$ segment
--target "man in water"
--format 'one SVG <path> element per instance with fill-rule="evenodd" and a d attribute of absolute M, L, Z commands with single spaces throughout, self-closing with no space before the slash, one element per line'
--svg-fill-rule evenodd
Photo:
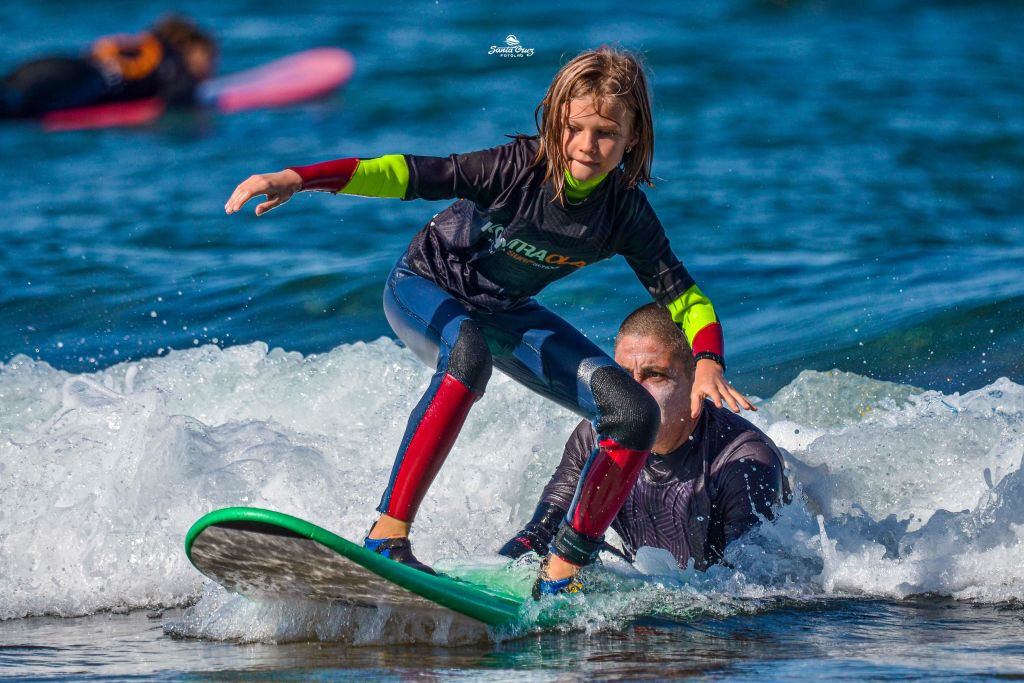
<path fill-rule="evenodd" d="M 103 104 L 158 98 L 166 105 L 185 106 L 194 104 L 196 85 L 213 74 L 217 51 L 215 41 L 186 17 L 170 15 L 161 19 L 147 31 L 133 36 L 111 36 L 96 41 L 88 55 L 80 57 L 53 56 L 37 59 L 21 65 L 0 79 L 0 118 L 37 118 L 50 112 Z"/>
<path fill-rule="evenodd" d="M 659 402 L 662 427 L 638 481 L 611 526 L 625 542 L 628 560 L 642 545 L 669 550 L 682 568 L 692 559 L 699 570 L 721 560 L 726 545 L 746 533 L 762 518 L 773 519 L 773 507 L 790 497 L 782 457 L 774 443 L 751 423 L 721 406 L 704 401 L 699 417 L 691 418 L 690 401 L 695 361 L 685 338 L 662 305 L 649 304 L 632 312 L 619 327 L 614 348 L 615 361 L 632 375 Z M 565 445 L 563 457 L 546 487 L 531 521 L 498 551 L 513 559 L 531 551 L 543 556 L 573 500 L 584 464 L 595 445 L 596 434 L 591 423 L 585 420 L 578 425 Z M 562 590 L 579 589 L 579 584 Z"/>

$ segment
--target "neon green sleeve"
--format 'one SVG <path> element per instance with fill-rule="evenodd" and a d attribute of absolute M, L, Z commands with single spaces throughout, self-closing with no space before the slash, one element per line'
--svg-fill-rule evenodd
<path fill-rule="evenodd" d="M 717 316 L 709 298 L 694 284 L 682 295 L 667 306 L 673 320 L 683 329 L 688 341 L 692 346 L 696 334 L 709 324 L 717 322 Z"/>
<path fill-rule="evenodd" d="M 409 169 L 403 154 L 391 154 L 371 159 L 360 159 L 356 168 L 349 182 L 338 192 L 344 194 L 372 197 L 389 198 L 404 198 L 409 183 Z"/>
<path fill-rule="evenodd" d="M 667 306 L 672 318 L 682 329 L 694 353 L 711 352 L 724 359 L 724 343 L 721 325 L 709 298 L 694 284 L 679 297 Z"/>

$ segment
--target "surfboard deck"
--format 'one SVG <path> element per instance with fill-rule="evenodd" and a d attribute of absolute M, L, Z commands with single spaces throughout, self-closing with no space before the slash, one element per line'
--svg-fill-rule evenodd
<path fill-rule="evenodd" d="M 140 100 L 104 104 L 50 112 L 43 116 L 42 125 L 47 132 L 66 131 L 146 125 L 158 119 L 166 109 L 165 103 L 157 96 Z"/>
<path fill-rule="evenodd" d="M 493 627 L 509 626 L 517 621 L 524 599 L 508 592 L 442 575 L 433 576 L 381 556 L 307 521 L 282 513 L 258 508 L 234 507 L 215 510 L 200 518 L 186 534 L 185 548 L 188 558 L 199 571 L 229 590 L 250 598 L 295 596 L 303 599 L 377 608 L 446 610 Z"/>
<path fill-rule="evenodd" d="M 232 112 L 263 107 L 279 107 L 315 98 L 326 94 L 338 88 L 349 80 L 354 73 L 355 61 L 351 53 L 339 48 L 323 47 L 308 50 L 277 59 L 261 66 L 233 74 L 208 80 L 198 86 L 197 98 L 201 105 L 215 108 L 223 112 Z"/>

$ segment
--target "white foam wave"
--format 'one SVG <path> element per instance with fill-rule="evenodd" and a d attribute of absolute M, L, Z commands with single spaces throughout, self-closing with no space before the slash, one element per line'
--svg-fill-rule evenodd
<path fill-rule="evenodd" d="M 322 638 L 451 642 L 474 638 L 437 621 L 421 628 L 385 615 L 370 618 L 315 606 L 256 606 L 208 586 L 186 560 L 181 543 L 191 522 L 210 509 L 231 505 L 262 506 L 307 518 L 348 537 L 360 537 L 370 522 L 408 416 L 430 373 L 391 341 L 383 339 L 306 357 L 257 343 L 223 349 L 210 346 L 120 365 L 90 375 L 72 375 L 22 356 L 0 366 L 0 620 L 36 614 L 81 615 L 101 610 L 194 604 L 185 619 L 168 627 L 175 634 L 257 641 Z M 610 566 L 605 579 L 626 582 L 618 597 L 596 602 L 572 622 L 575 627 L 601 628 L 646 611 L 735 613 L 784 599 L 816 600 L 837 592 L 898 597 L 929 592 L 982 601 L 1024 600 L 1024 563 L 1020 563 L 1024 520 L 1024 387 L 1004 379 L 965 395 L 927 392 L 846 373 L 804 373 L 768 401 L 752 419 L 790 453 L 791 473 L 806 497 L 726 551 L 731 567 L 715 567 L 705 573 L 677 569 L 656 551 L 643 550 L 636 568 Z M 419 556 L 430 562 L 487 555 L 526 520 L 577 418 L 496 374 L 421 510 L 414 538 Z"/>

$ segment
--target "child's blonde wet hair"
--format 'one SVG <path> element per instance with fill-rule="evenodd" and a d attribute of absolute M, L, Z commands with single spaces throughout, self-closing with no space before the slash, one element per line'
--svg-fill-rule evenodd
<path fill-rule="evenodd" d="M 601 110 L 616 102 L 631 113 L 632 130 L 627 135 L 637 134 L 638 142 L 623 157 L 623 183 L 630 189 L 638 183 L 651 185 L 651 164 L 654 146 L 653 127 L 648 83 L 641 60 L 634 53 L 607 46 L 585 51 L 563 66 L 555 76 L 545 96 L 534 112 L 540 139 L 540 146 L 533 163 L 537 164 L 546 159 L 547 168 L 544 180 L 552 179 L 556 197 L 564 204 L 564 169 L 569 167 L 562 140 L 564 130 L 568 124 L 569 101 L 580 98 L 595 98 Z"/>

